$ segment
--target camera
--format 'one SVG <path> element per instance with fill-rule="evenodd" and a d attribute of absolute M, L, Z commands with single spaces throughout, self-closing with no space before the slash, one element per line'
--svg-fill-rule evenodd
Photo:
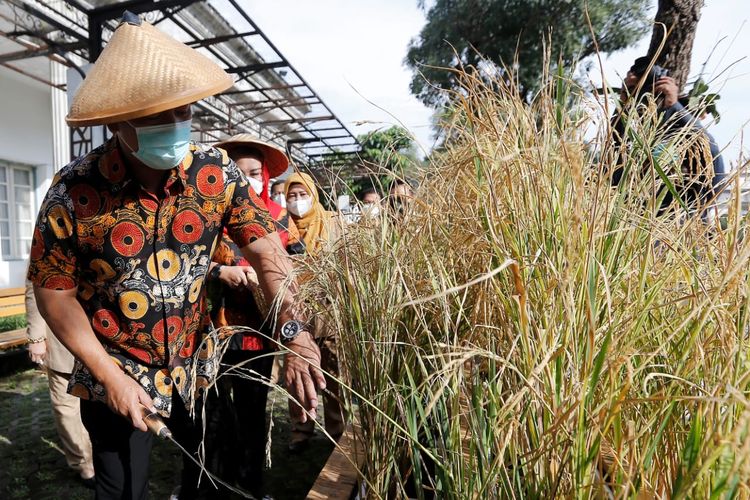
<path fill-rule="evenodd" d="M 639 57 L 634 63 L 630 70 L 639 80 L 643 82 L 638 93 L 639 97 L 647 93 L 654 94 L 654 88 L 657 81 L 661 78 L 669 75 L 669 70 L 660 66 L 655 64 L 649 68 L 651 64 L 651 58 L 647 57 Z"/>

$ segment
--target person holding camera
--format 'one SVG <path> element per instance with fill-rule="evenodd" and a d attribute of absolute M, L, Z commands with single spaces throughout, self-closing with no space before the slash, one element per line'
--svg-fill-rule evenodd
<path fill-rule="evenodd" d="M 624 171 L 624 157 L 622 146 L 626 139 L 627 118 L 623 111 L 631 99 L 643 100 L 648 94 L 655 99 L 658 107 L 660 131 L 663 137 L 652 149 L 651 153 L 654 158 L 659 158 L 668 148 L 669 143 L 679 136 L 686 148 L 686 152 L 682 155 L 680 168 L 684 178 L 677 184 L 681 187 L 678 192 L 687 206 L 693 209 L 704 209 L 706 204 L 712 201 L 721 188 L 721 183 L 726 173 L 718 145 L 714 139 L 701 124 L 680 101 L 678 84 L 669 74 L 668 70 L 653 63 L 650 57 L 639 57 L 633 64 L 625 77 L 620 94 L 620 106 L 611 120 L 615 150 L 621 153 L 618 164 L 612 176 L 612 184 L 617 185 L 621 182 Z M 674 199 L 668 191 L 663 198 L 659 209 L 660 213 L 664 212 Z"/>

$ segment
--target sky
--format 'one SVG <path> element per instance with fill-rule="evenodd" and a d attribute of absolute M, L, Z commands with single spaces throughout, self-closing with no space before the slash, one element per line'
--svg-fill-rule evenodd
<path fill-rule="evenodd" d="M 417 6 L 417 0 L 319 0 L 311 1 L 289 0 L 244 0 L 241 4 L 257 24 L 335 113 L 356 135 L 395 124 L 403 125 L 410 130 L 423 150 L 428 151 L 432 144 L 431 111 L 408 92 L 412 73 L 403 63 L 409 41 L 418 34 L 425 22 L 425 15 Z M 734 63 L 750 54 L 750 0 L 705 0 L 693 50 L 692 72 L 696 75 L 715 46 L 704 79 L 711 81 L 711 90 L 721 93 L 719 105 L 722 120 L 717 124 L 710 124 L 710 130 L 722 147 L 726 146 L 725 161 L 736 165 L 740 154 L 740 132 L 750 119 L 750 58 Z M 636 57 L 645 54 L 651 34 L 637 45 L 604 58 L 604 72 L 611 85 L 617 85 Z M 601 79 L 592 74 L 592 81 Z"/>

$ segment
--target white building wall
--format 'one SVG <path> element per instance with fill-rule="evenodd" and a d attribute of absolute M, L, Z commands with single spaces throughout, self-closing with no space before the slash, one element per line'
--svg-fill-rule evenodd
<path fill-rule="evenodd" d="M 36 212 L 50 184 L 54 172 L 53 147 L 52 104 L 51 87 L 0 66 L 0 159 L 35 167 L 35 176 L 34 207 Z M 26 268 L 26 259 L 3 261 L 0 255 L 0 288 L 23 286 Z"/>

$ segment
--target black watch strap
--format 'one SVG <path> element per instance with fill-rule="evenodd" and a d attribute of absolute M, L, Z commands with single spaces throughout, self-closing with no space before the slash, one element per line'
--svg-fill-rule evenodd
<path fill-rule="evenodd" d="M 217 264 L 217 265 L 213 267 L 210 271 L 207 277 L 211 280 L 218 280 L 221 268 L 224 267 L 222 264 Z"/>

